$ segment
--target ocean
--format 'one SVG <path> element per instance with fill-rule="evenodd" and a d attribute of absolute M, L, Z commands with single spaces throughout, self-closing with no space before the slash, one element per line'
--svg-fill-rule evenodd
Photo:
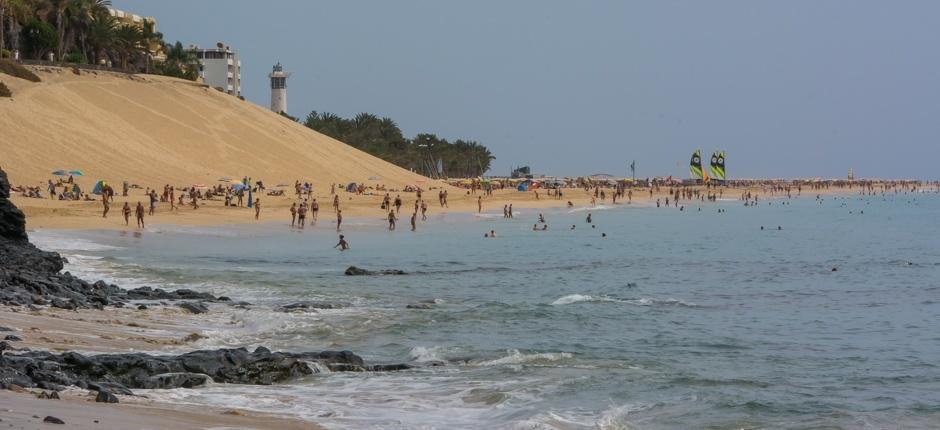
<path fill-rule="evenodd" d="M 349 219 L 345 233 L 353 249 L 337 252 L 335 226 L 329 222 L 303 230 L 289 228 L 289 217 L 257 225 L 212 227 L 150 227 L 142 233 L 107 231 L 37 231 L 30 236 L 40 247 L 62 252 L 70 261 L 66 269 L 89 280 L 104 279 L 124 287 L 190 288 L 254 303 L 249 311 L 219 305 L 201 329 L 207 337 L 190 347 L 265 347 L 290 351 L 352 350 L 371 363 L 408 363 L 421 365 L 414 370 L 380 373 L 321 373 L 281 386 L 210 385 L 204 388 L 144 391 L 146 395 L 166 402 L 234 407 L 300 416 L 334 429 L 827 429 L 940 428 L 940 223 L 940 195 L 893 194 L 768 200 L 750 208 L 735 200 L 673 208 L 629 206 L 542 210 L 520 208 L 512 221 L 499 214 L 437 214 L 411 232 L 406 222 L 390 233 L 377 210 L 375 219 Z M 274 308 L 302 300 L 328 301 L 342 307 L 284 314 Z M 401 268 L 408 275 L 351 277 L 342 273 L 352 265 L 372 270 Z M 548 231 L 531 231 L 540 211 L 547 218 Z M 406 308 L 415 303 L 430 304 L 430 309 Z M 497 238 L 482 237 L 493 229 Z"/>

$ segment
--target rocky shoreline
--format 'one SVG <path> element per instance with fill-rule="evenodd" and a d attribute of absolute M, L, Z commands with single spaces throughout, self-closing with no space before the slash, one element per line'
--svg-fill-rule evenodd
<path fill-rule="evenodd" d="M 390 371 L 408 369 L 408 364 L 368 364 L 359 356 L 349 351 L 299 352 L 273 352 L 262 346 L 252 351 L 243 348 L 194 351 L 178 355 L 155 355 L 136 353 L 85 355 L 75 352 L 55 353 L 15 347 L 21 338 L 9 328 L 0 327 L 0 385 L 2 389 L 36 388 L 58 392 L 72 386 L 98 392 L 96 402 L 118 403 L 117 395 L 133 395 L 132 389 L 194 388 L 209 382 L 268 385 L 281 383 L 316 373 L 322 368 L 337 372 Z M 9 184 L 5 172 L 0 169 L 0 304 L 40 311 L 44 306 L 71 310 L 129 306 L 132 301 L 145 300 L 171 301 L 188 312 L 199 313 L 207 311 L 206 303 L 223 303 L 241 307 L 249 304 L 186 289 L 171 291 L 147 287 L 128 290 L 101 281 L 90 283 L 63 271 L 64 259 L 57 253 L 40 250 L 29 242 L 23 213 L 9 201 Z M 51 393 L 44 393 L 46 398 L 58 398 Z M 137 309 L 146 310 L 146 306 L 140 305 Z"/>

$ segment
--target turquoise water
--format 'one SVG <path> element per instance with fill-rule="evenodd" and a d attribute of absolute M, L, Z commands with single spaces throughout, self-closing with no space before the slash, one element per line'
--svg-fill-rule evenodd
<path fill-rule="evenodd" d="M 32 237 L 45 247 L 61 250 L 72 262 L 67 269 L 91 278 L 106 278 L 128 288 L 141 285 L 193 288 L 256 303 L 251 311 L 219 307 L 203 328 L 210 337 L 197 347 L 241 346 L 293 350 L 349 349 L 374 362 L 447 363 L 404 372 L 369 374 L 322 373 L 283 387 L 211 386 L 204 389 L 156 391 L 147 394 L 167 401 L 235 406 L 297 415 L 333 428 L 496 428 L 543 429 L 940 428 L 940 227 L 936 221 L 940 203 L 937 194 L 893 194 L 886 196 L 777 200 L 748 208 L 735 201 L 668 209 L 628 207 L 543 211 L 551 228 L 545 232 L 530 231 L 539 211 L 522 209 L 515 220 L 465 214 L 436 215 L 412 233 L 404 227 L 389 233 L 380 218 L 352 220 L 345 233 L 353 250 L 337 252 L 334 226 L 327 223 L 301 232 L 275 222 L 259 226 L 196 229 L 159 227 L 137 234 L 113 232 L 36 232 Z M 323 300 L 345 304 L 346 308 L 286 314 L 271 309 L 298 300 Z M 407 276 L 345 277 L 342 272 L 350 264 L 371 269 L 395 268 L 410 272 Z M 407 304 L 433 300 L 433 310 L 407 309 Z M 588 211 L 593 214 L 595 229 L 583 221 Z M 494 240 L 482 238 L 492 228 L 499 234 Z"/>

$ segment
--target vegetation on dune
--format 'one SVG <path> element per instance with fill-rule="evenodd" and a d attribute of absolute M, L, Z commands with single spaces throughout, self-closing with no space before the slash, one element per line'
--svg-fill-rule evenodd
<path fill-rule="evenodd" d="M 134 72 L 155 73 L 193 80 L 197 77 L 198 63 L 193 52 L 183 48 L 181 43 L 170 44 L 164 42 L 162 33 L 155 31 L 153 22 L 145 19 L 139 22 L 131 22 L 112 16 L 109 10 L 110 0 L 0 0 L 0 50 L 4 57 L 9 57 L 11 52 L 19 51 L 22 59 L 46 60 L 51 52 L 57 61 L 79 64 L 107 65 Z"/>
<path fill-rule="evenodd" d="M 384 160 L 426 176 L 437 178 L 448 177 L 460 177 L 464 178 L 482 176 L 490 167 L 491 163 L 495 158 L 487 148 L 474 141 L 460 139 L 450 142 L 433 134 L 422 133 L 411 139 L 405 138 L 399 126 L 390 118 L 381 118 L 369 113 L 361 113 L 353 118 L 346 119 L 331 113 L 319 113 L 314 111 L 307 116 L 304 123 L 307 127 L 348 144 Z"/>
<path fill-rule="evenodd" d="M 0 82 L 0 97 L 12 97 L 12 93 L 8 87 L 2 82 Z"/>
<path fill-rule="evenodd" d="M 0 73 L 5 74 L 33 82 L 40 82 L 40 78 L 35 74 L 26 68 L 10 60 L 0 60 Z"/>

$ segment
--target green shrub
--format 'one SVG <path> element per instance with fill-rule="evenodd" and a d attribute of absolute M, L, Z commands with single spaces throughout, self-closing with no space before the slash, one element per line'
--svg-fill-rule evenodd
<path fill-rule="evenodd" d="M 41 80 L 38 76 L 18 63 L 8 60 L 0 60 L 0 73 L 5 74 L 33 82 L 40 82 Z"/>
<path fill-rule="evenodd" d="M 9 58 L 13 57 L 12 56 L 12 54 L 10 50 L 4 49 L 0 49 L 0 59 Z"/>
<path fill-rule="evenodd" d="M 2 82 L 0 82 L 0 97 L 12 97 L 12 93 L 6 85 Z"/>
<path fill-rule="evenodd" d="M 69 53 L 65 56 L 64 61 L 68 63 L 79 63 L 83 64 L 87 63 L 87 60 L 83 53 L 74 51 Z"/>

